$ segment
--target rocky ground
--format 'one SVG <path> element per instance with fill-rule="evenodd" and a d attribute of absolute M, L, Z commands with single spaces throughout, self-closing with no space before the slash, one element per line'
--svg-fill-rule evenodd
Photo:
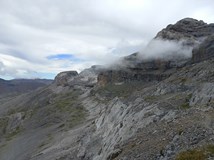
<path fill-rule="evenodd" d="M 108 68 L 97 66 L 87 69 L 79 74 L 73 71 L 65 72 L 59 74 L 51 85 L 36 90 L 36 91 L 18 96 L 0 99 L 0 159 L 3 160 L 156 160 L 168 160 L 172 159 L 181 160 L 210 160 L 214 158 L 214 53 L 212 49 L 214 44 L 210 35 L 213 34 L 213 25 L 191 19 L 180 20 L 177 24 L 169 26 L 161 32 L 158 33 L 157 38 L 170 36 L 169 40 L 180 40 L 176 36 L 187 38 L 189 43 L 183 43 L 194 48 L 194 58 L 176 59 L 158 59 L 146 61 L 139 60 L 137 56 L 139 52 L 123 59 L 129 65 L 123 66 L 117 65 L 117 70 L 113 69 L 115 66 Z M 194 28 L 201 27 L 200 34 Z M 203 37 L 204 41 L 195 47 Z M 192 26 L 192 31 L 184 29 L 189 27 Z M 180 60 L 182 60 L 182 65 L 179 65 Z M 189 39 L 193 40 L 190 45 Z M 172 32 L 175 37 L 173 39 Z"/>

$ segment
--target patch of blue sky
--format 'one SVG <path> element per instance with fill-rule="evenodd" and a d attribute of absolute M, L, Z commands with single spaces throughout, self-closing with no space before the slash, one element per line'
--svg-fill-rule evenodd
<path fill-rule="evenodd" d="M 57 54 L 48 56 L 47 59 L 52 60 L 69 60 L 75 62 L 79 62 L 83 61 L 83 60 L 77 57 L 72 54 L 66 53 L 62 53 L 64 54 Z"/>
<path fill-rule="evenodd" d="M 56 75 L 56 73 L 46 73 L 40 72 L 36 72 L 30 75 L 34 80 L 34 78 L 47 79 L 54 79 Z"/>
<path fill-rule="evenodd" d="M 5 80 L 9 80 L 14 79 L 12 76 L 6 75 L 0 75 L 0 78 Z"/>
<path fill-rule="evenodd" d="M 36 72 L 32 72 L 34 73 L 29 73 L 25 75 L 15 77 L 8 75 L 0 75 L 0 78 L 5 80 L 18 79 L 22 78 L 27 79 L 37 79 L 35 78 L 44 79 L 54 79 L 56 75 L 57 74 L 51 73 L 46 73 Z"/>

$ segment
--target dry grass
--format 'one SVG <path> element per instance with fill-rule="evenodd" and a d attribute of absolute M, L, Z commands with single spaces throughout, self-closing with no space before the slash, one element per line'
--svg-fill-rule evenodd
<path fill-rule="evenodd" d="M 210 145 L 205 146 L 199 149 L 188 150 L 186 151 L 181 152 L 176 156 L 176 160 L 205 160 L 209 157 L 213 157 L 214 155 L 214 145 L 210 144 Z"/>

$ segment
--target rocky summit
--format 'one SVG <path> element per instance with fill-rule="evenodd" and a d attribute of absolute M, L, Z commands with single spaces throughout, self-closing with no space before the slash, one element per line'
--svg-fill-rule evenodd
<path fill-rule="evenodd" d="M 25 93 L 11 98 L 10 96 L 0 99 L 0 160 L 7 160 L 175 160 L 209 160 L 214 159 L 214 54 L 214 24 L 210 24 L 190 18 L 185 18 L 174 24 L 169 25 L 157 34 L 153 40 L 141 51 L 122 58 L 117 63 L 110 66 L 94 66 L 79 73 L 75 71 L 67 71 L 58 74 L 52 84 L 43 87 L 29 93 Z"/>

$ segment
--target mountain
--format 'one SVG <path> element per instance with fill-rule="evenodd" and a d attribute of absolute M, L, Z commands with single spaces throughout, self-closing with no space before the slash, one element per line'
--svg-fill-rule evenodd
<path fill-rule="evenodd" d="M 87 160 L 169 160 L 173 159 L 180 160 L 201 160 L 214 158 L 214 54 L 213 46 L 214 25 L 205 23 L 191 18 L 185 18 L 172 25 L 168 26 L 157 34 L 144 50 L 122 58 L 115 64 L 109 67 L 101 66 L 94 66 L 79 73 L 75 71 L 68 71 L 59 73 L 51 84 L 31 92 L 12 98 L 0 99 L 0 160 L 7 160 Z"/>
<path fill-rule="evenodd" d="M 25 92 L 34 90 L 40 87 L 44 87 L 44 86 L 49 84 L 52 83 L 52 80 L 40 79 L 20 79 L 6 80 L 0 79 L 0 95 L 16 94 L 24 93 Z"/>

